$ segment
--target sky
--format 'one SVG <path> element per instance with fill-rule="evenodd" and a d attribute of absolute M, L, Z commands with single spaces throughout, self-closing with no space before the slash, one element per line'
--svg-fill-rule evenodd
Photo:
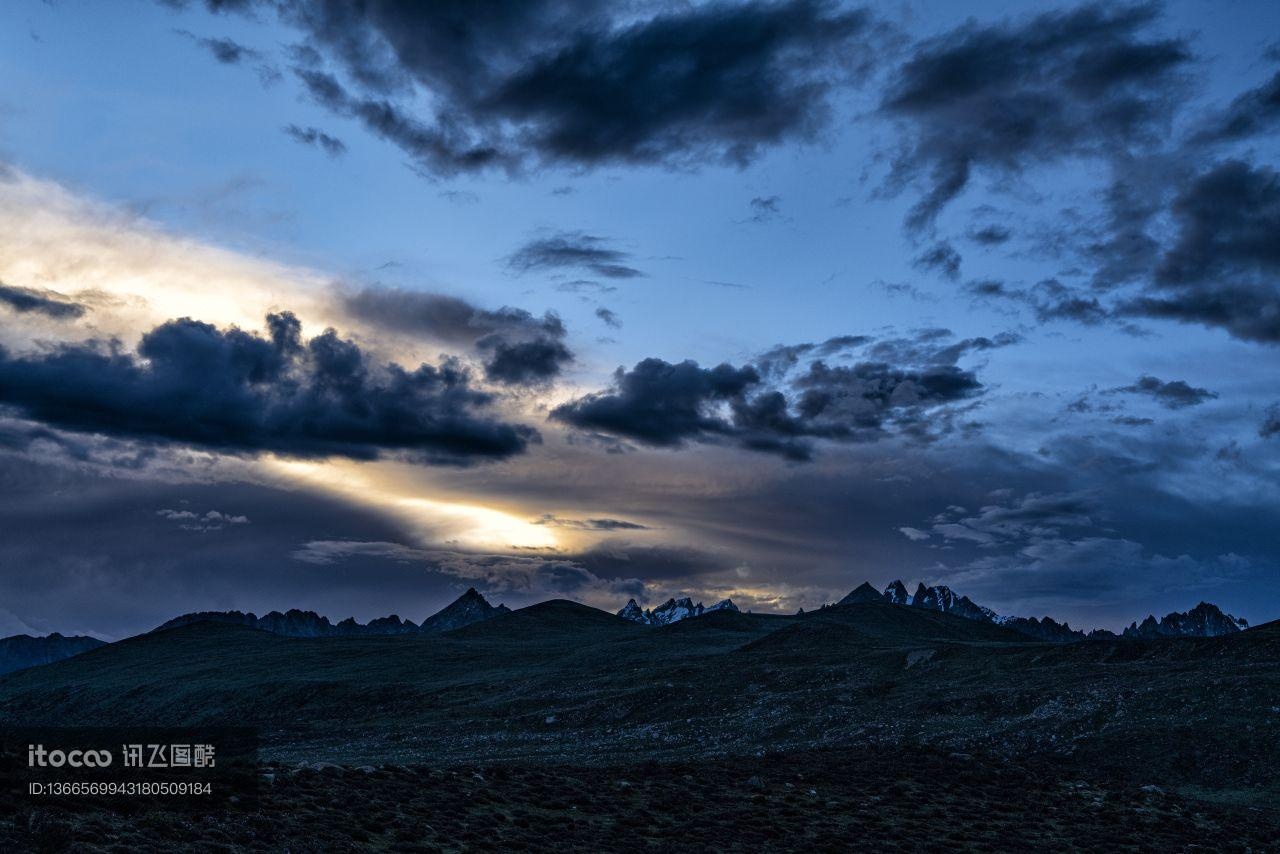
<path fill-rule="evenodd" d="M 16 0 L 0 7 L 0 634 L 61 632 L 119 639 L 191 610 L 310 608 L 332 618 L 426 617 L 471 586 L 513 607 L 562 596 L 612 610 L 682 596 L 786 614 L 836 600 L 863 581 L 944 584 L 999 612 L 1113 629 L 1206 600 L 1254 623 L 1280 618 L 1280 145 L 1280 7 L 1269 3 L 727 2 L 536 0 L 520 3 L 281 0 Z"/>

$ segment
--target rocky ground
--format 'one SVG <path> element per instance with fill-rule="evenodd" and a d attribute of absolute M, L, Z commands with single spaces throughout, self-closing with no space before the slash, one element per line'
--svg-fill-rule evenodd
<path fill-rule="evenodd" d="M 671 763 L 648 762 L 636 755 L 610 767 L 548 765 L 339 767 L 266 766 L 258 797 L 208 814 L 154 810 L 123 812 L 101 804 L 70 809 L 7 802 L 0 810 L 0 850 L 113 852 L 224 851 L 699 851 L 1077 851 L 1271 851 L 1280 839 L 1280 814 L 1262 807 L 1191 800 L 1158 786 L 1076 780 L 1062 775 L 1051 764 L 1013 763 L 989 757 L 872 748 Z"/>

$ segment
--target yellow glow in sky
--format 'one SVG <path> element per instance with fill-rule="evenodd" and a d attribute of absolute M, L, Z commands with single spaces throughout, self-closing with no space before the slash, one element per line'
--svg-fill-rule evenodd
<path fill-rule="evenodd" d="M 557 549 L 560 545 L 554 530 L 502 510 L 460 502 L 433 499 L 405 492 L 405 486 L 377 476 L 376 470 L 365 464 L 344 461 L 310 462 L 276 459 L 266 461 L 269 469 L 293 484 L 327 492 L 386 513 L 409 526 L 421 545 L 429 547 L 454 546 L 465 549 L 504 551 L 511 549 Z"/>

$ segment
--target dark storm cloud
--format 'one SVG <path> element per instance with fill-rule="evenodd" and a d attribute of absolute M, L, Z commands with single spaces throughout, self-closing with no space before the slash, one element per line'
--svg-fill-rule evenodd
<path fill-rule="evenodd" d="M 346 145 L 341 140 L 313 127 L 300 127 L 294 123 L 283 128 L 284 133 L 301 144 L 319 148 L 331 157 L 338 157 L 345 153 L 347 149 Z"/>
<path fill-rule="evenodd" d="M 900 122 L 909 146 L 894 162 L 891 186 L 924 182 L 924 195 L 908 215 L 908 226 L 915 231 L 931 225 L 942 208 L 965 189 L 978 169 L 998 179 L 1017 174 L 1028 167 L 1076 155 L 1113 156 L 1138 144 L 1154 141 L 1165 126 L 1176 99 L 1179 71 L 1192 57 L 1182 40 L 1157 38 L 1147 35 L 1160 10 L 1155 4 L 1115 7 L 1092 3 L 1069 11 L 1046 13 L 1019 23 L 969 24 L 921 43 L 900 69 L 882 104 L 882 113 Z"/>
<path fill-rule="evenodd" d="M 39 314 L 55 319 L 73 319 L 84 315 L 87 310 L 85 306 L 71 300 L 63 295 L 53 291 L 11 286 L 0 282 L 0 305 L 18 313 L 30 313 Z"/>
<path fill-rule="evenodd" d="M 1139 394 L 1149 396 L 1164 407 L 1171 409 L 1179 409 L 1199 405 L 1207 401 L 1218 397 L 1217 393 L 1203 388 L 1194 387 L 1182 380 L 1164 381 L 1149 375 L 1144 375 L 1131 385 L 1114 389 L 1113 393 Z"/>
<path fill-rule="evenodd" d="M 1221 142 L 1245 139 L 1272 130 L 1280 120 L 1280 72 L 1265 83 L 1238 96 L 1224 111 L 1213 117 L 1197 136 L 1197 140 L 1203 142 Z"/>
<path fill-rule="evenodd" d="M 608 279 L 626 279 L 644 276 L 640 271 L 629 265 L 630 254 L 609 245 L 606 239 L 581 232 L 562 232 L 555 235 L 531 240 L 507 258 L 509 267 L 520 273 L 539 271 L 584 270 Z"/>
<path fill-rule="evenodd" d="M 642 163 L 718 159 L 742 165 L 754 159 L 763 149 L 793 137 L 809 138 L 826 119 L 826 94 L 844 53 L 869 24 L 866 13 L 842 11 L 827 3 L 797 0 L 781 3 L 715 4 L 690 8 L 604 33 L 580 32 L 557 53 L 537 59 L 498 86 L 491 103 L 507 117 L 530 124 L 529 140 L 546 159 L 583 163 L 621 162 Z"/>
<path fill-rule="evenodd" d="M 828 122 L 830 89 L 863 72 L 873 57 L 861 41 L 875 31 L 869 15 L 820 0 L 705 4 L 644 14 L 644 7 L 617 8 L 578 0 L 544 0 L 487 6 L 481 11 L 464 2 L 423 3 L 389 0 L 352 5 L 311 0 L 260 3 L 303 32 L 307 40 L 297 72 L 313 96 L 326 107 L 356 119 L 405 150 L 422 169 L 437 175 L 490 168 L 557 163 L 590 166 L 621 163 L 670 165 L 714 161 L 745 165 L 767 148 L 795 139 L 810 139 Z M 350 85 L 316 66 L 325 58 L 342 70 Z"/>
<path fill-rule="evenodd" d="M 1196 179 L 1173 203 L 1172 211 L 1179 225 L 1178 240 L 1165 255 L 1157 272 L 1157 281 L 1160 285 L 1176 287 L 1202 284 L 1209 280 L 1239 273 L 1275 273 L 1280 267 L 1280 180 L 1275 170 L 1265 167 L 1254 168 L 1236 159 L 1223 163 Z"/>
<path fill-rule="evenodd" d="M 1171 209 L 1178 233 L 1154 272 L 1154 284 L 1144 294 L 1124 304 L 1125 313 L 1221 327 L 1237 338 L 1273 344 L 1280 343 L 1280 176 L 1268 166 L 1255 167 L 1238 160 L 1225 161 L 1196 178 L 1176 196 Z"/>
<path fill-rule="evenodd" d="M 962 258 L 950 243 L 946 241 L 942 241 L 935 244 L 914 260 L 913 264 L 917 269 L 926 270 L 933 270 L 954 281 L 959 278 Z"/>
<path fill-rule="evenodd" d="M 674 365 L 654 357 L 639 362 L 631 371 L 617 370 L 614 390 L 588 395 L 553 410 L 553 417 L 573 426 L 622 436 L 658 447 L 680 447 L 686 440 L 733 433 L 733 427 L 721 414 L 713 411 L 714 406 L 743 396 L 747 390 L 760 382 L 759 374 L 752 367 L 736 368 L 727 364 L 704 370 L 691 360 Z"/>
<path fill-rule="evenodd" d="M 460 298 L 439 294 L 391 288 L 370 287 L 345 295 L 342 303 L 354 317 L 387 329 L 426 337 L 449 344 L 472 346 L 485 357 L 485 373 L 489 380 L 509 385 L 524 384 L 543 384 L 554 378 L 574 357 L 563 341 L 567 332 L 560 318 L 550 311 L 539 318 L 524 310 L 508 307 L 495 310 L 482 309 Z"/>
<path fill-rule="evenodd" d="M 298 322 L 289 312 L 267 316 L 268 337 L 232 328 L 225 331 L 191 319 L 172 320 L 143 335 L 136 355 L 122 352 L 118 345 L 62 344 L 41 353 L 19 356 L 0 350 L 0 403 L 35 421 L 66 430 L 196 446 L 233 453 L 271 452 L 300 457 L 342 456 L 365 460 L 395 453 L 428 463 L 463 464 L 520 454 L 537 435 L 531 428 L 503 422 L 483 414 L 491 397 L 471 387 L 467 371 L 450 361 L 409 371 L 396 364 L 374 364 L 361 349 L 330 330 L 303 343 Z"/>
<path fill-rule="evenodd" d="M 926 442 L 951 429 L 942 407 L 978 396 L 983 387 L 974 374 L 952 363 L 966 352 L 1010 343 L 977 338 L 950 344 L 947 330 L 932 330 L 930 347 L 921 347 L 917 341 L 888 346 L 880 352 L 928 361 L 917 366 L 897 366 L 881 361 L 861 361 L 849 366 L 831 366 L 819 358 L 798 374 L 789 373 L 802 357 L 849 347 L 853 338 L 833 339 L 825 344 L 773 349 L 761 360 L 765 367 L 721 365 L 706 369 L 689 360 L 675 365 L 656 358 L 645 359 L 629 371 L 618 369 L 611 390 L 590 394 L 555 408 L 550 417 L 581 430 L 615 436 L 651 446 L 673 448 L 692 442 L 725 443 L 798 461 L 810 460 L 815 438 L 843 442 L 870 442 L 898 433 Z"/>
<path fill-rule="evenodd" d="M 488 355 L 484 366 L 486 377 L 492 381 L 510 385 L 529 384 L 544 384 L 559 375 L 565 365 L 573 360 L 572 352 L 559 340 L 545 336 L 533 340 L 512 342 L 498 336 L 489 336 L 477 342 L 477 346 Z"/>
<path fill-rule="evenodd" d="M 492 310 L 483 309 L 461 298 L 442 294 L 383 287 L 368 287 L 342 296 L 344 309 L 359 319 L 391 330 L 428 337 L 449 344 L 470 344 L 483 337 L 497 335 L 507 338 L 548 336 L 554 338 L 563 338 L 566 332 L 563 322 L 555 313 L 548 312 L 539 318 L 524 310 L 508 307 Z"/>
<path fill-rule="evenodd" d="M 878 438 L 888 423 L 901 418 L 899 423 L 906 424 L 927 409 L 968 399 L 980 393 L 983 387 L 973 372 L 951 365 L 936 365 L 917 369 L 896 367 L 882 362 L 863 362 L 851 366 L 831 367 L 820 360 L 794 382 L 801 394 L 796 407 L 815 435 L 869 439 Z"/>

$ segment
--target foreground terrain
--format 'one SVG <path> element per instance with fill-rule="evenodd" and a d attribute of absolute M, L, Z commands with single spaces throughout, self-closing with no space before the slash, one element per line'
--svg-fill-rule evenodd
<path fill-rule="evenodd" d="M 24 804 L 4 831 L 19 850 L 63 839 L 86 845 L 133 832 L 127 851 L 190 839 L 279 849 L 298 837 L 316 843 L 295 847 L 529 847 L 535 842 L 592 850 L 637 847 L 843 847 L 856 837 L 883 847 L 1145 847 L 1265 850 L 1280 828 L 1280 623 L 1217 638 L 1113 639 L 1064 644 L 1039 643 L 1004 627 L 886 603 L 845 604 L 794 618 L 719 612 L 654 629 L 567 601 L 552 601 L 433 637 L 288 638 L 237 625 L 197 623 L 124 641 L 67 660 L 0 678 L 0 725 L 253 725 L 261 734 L 265 778 L 259 806 L 215 815 L 148 814 L 144 821 L 108 811 L 70 812 Z"/>
<path fill-rule="evenodd" d="M 869 749 L 671 763 L 638 761 L 600 768 L 552 765 L 347 768 L 266 768 L 257 806 L 208 814 L 45 808 L 7 802 L 0 807 L 0 847 L 5 850 L 75 850 L 101 852 L 350 850 L 354 848 L 405 851 L 478 850 L 563 851 L 957 850 L 1192 850 L 1219 852 L 1269 851 L 1280 836 L 1277 814 L 1262 809 L 1194 801 L 1159 788 L 1075 780 L 1038 765 L 920 751 Z"/>

